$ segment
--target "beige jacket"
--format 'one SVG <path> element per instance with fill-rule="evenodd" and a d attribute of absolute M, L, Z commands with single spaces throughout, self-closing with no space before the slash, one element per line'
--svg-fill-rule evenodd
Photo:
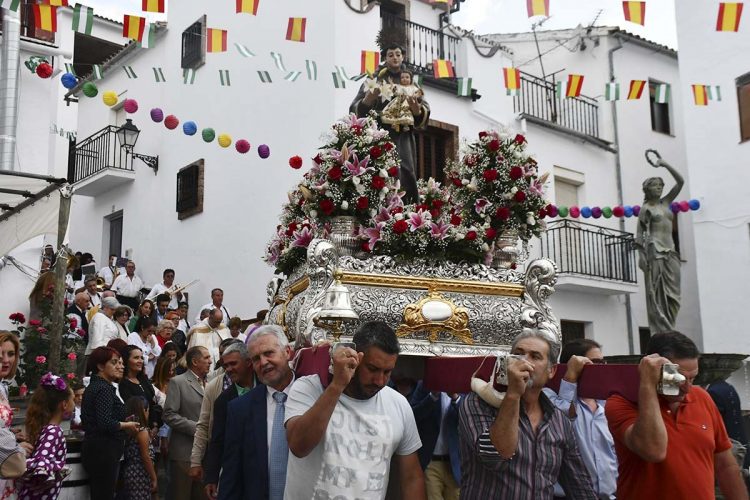
<path fill-rule="evenodd" d="M 223 391 L 223 373 L 222 376 L 213 377 L 206 385 L 203 400 L 201 406 L 199 418 L 196 426 L 191 455 L 190 459 L 191 467 L 201 466 L 206 449 L 211 436 L 213 421 L 213 412 L 214 402 Z"/>

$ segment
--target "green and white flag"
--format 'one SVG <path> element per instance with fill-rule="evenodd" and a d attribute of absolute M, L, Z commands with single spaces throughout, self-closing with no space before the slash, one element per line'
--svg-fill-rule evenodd
<path fill-rule="evenodd" d="M 342 66 L 335 66 L 336 71 L 339 75 L 342 80 L 350 80 L 350 79 L 347 74 L 345 68 Z"/>
<path fill-rule="evenodd" d="M 279 54 L 275 52 L 271 52 L 270 54 L 274 61 L 274 63 L 278 70 L 285 72 L 287 71 L 284 65 L 283 60 L 281 54 Z"/>
<path fill-rule="evenodd" d="M 20 0 L 0 0 L 0 8 L 3 8 L 8 9 L 12 11 L 17 12 L 20 4 Z"/>
<path fill-rule="evenodd" d="M 99 80 L 103 78 L 102 70 L 101 65 L 95 65 L 97 64 L 93 65 L 92 75 L 94 80 Z"/>
<path fill-rule="evenodd" d="M 655 91 L 655 102 L 663 104 L 667 104 L 670 100 L 671 92 L 671 86 L 668 84 L 657 84 Z"/>
<path fill-rule="evenodd" d="M 332 72 L 334 87 L 338 89 L 345 89 L 346 87 L 345 80 L 338 71 L 336 71 Z"/>
<path fill-rule="evenodd" d="M 163 71 L 161 67 L 152 67 L 156 83 L 162 83 L 166 82 L 166 80 Z"/>
<path fill-rule="evenodd" d="M 183 70 L 183 83 L 193 85 L 195 82 L 196 73 L 195 69 L 189 68 L 187 68 Z"/>
<path fill-rule="evenodd" d="M 462 97 L 471 97 L 472 91 L 472 78 L 457 78 L 457 96 Z"/>
<path fill-rule="evenodd" d="M 288 81 L 294 82 L 298 79 L 301 74 L 301 71 L 292 71 L 285 76 L 284 79 Z"/>
<path fill-rule="evenodd" d="M 267 71 L 259 71 L 261 70 L 257 71 L 257 72 L 259 76 L 261 83 L 272 83 L 272 80 L 269 72 Z"/>
<path fill-rule="evenodd" d="M 231 86 L 231 83 L 229 70 L 225 69 L 221 70 L 219 70 L 220 82 L 221 86 Z"/>
<path fill-rule="evenodd" d="M 605 93 L 605 101 L 616 101 L 620 100 L 620 84 L 616 82 L 610 82 L 606 84 Z M 563 82 L 558 82 L 559 85 Z"/>
<path fill-rule="evenodd" d="M 423 84 L 424 79 L 423 75 L 419 74 L 420 75 L 413 75 L 413 83 L 417 86 L 421 88 Z"/>
<path fill-rule="evenodd" d="M 555 85 L 555 94 L 557 98 L 560 98 L 564 96 L 564 82 L 560 81 L 557 81 Z"/>
<path fill-rule="evenodd" d="M 75 5 L 72 24 L 72 31 L 79 32 L 89 35 L 91 35 L 93 27 L 94 13 L 93 8 L 79 4 Z M 0 2 L 4 2 L 6 0 L 0 0 Z"/>
<path fill-rule="evenodd" d="M 134 71 L 132 67 L 133 66 L 127 66 L 127 65 L 122 67 L 129 79 L 136 79 L 137 75 Z"/>
<path fill-rule="evenodd" d="M 317 80 L 318 76 L 318 74 L 317 65 L 315 61 L 311 60 L 306 60 L 306 68 L 308 79 L 309 80 Z"/>
<path fill-rule="evenodd" d="M 506 95 L 509 96 L 519 96 L 521 95 L 521 91 L 520 88 L 515 88 L 517 89 L 506 89 Z"/>
<path fill-rule="evenodd" d="M 71 63 L 64 63 L 65 71 L 74 75 L 75 76 L 77 76 L 76 71 L 75 73 L 74 65 Z"/>
<path fill-rule="evenodd" d="M 155 25 L 152 23 L 146 23 L 142 39 L 139 43 L 140 47 L 145 49 L 154 48 L 155 32 Z"/>
<path fill-rule="evenodd" d="M 706 85 L 708 100 L 722 101 L 721 94 L 721 90 L 720 86 L 716 86 Z"/>
<path fill-rule="evenodd" d="M 251 51 L 244 45 L 239 43 L 234 44 L 238 51 L 242 56 L 247 58 L 254 57 L 255 57 L 255 54 Z"/>

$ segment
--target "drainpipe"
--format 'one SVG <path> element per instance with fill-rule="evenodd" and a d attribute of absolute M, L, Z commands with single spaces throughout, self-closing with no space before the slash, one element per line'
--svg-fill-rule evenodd
<path fill-rule="evenodd" d="M 614 132 L 615 156 L 615 163 L 616 179 L 618 202 L 620 206 L 624 205 L 621 158 L 620 153 L 619 133 L 616 101 L 612 100 L 611 105 Z M 635 346 L 633 329 L 632 306 L 631 299 L 629 294 L 625 294 L 625 305 L 627 320 L 628 342 L 629 354 L 635 354 Z M 609 73 L 609 82 L 615 82 L 614 52 L 623 48 L 622 40 L 616 36 L 611 37 L 617 41 L 617 46 L 612 48 L 608 51 Z M 623 218 L 619 218 L 619 227 L 621 231 L 625 232 L 625 222 Z"/>
<path fill-rule="evenodd" d="M 15 170 L 16 143 L 19 93 L 20 45 L 20 33 L 21 29 L 19 13 L 3 8 L 3 30 L 2 43 L 0 47 L 0 60 L 3 64 L 0 68 L 0 114 L 0 170 Z"/>

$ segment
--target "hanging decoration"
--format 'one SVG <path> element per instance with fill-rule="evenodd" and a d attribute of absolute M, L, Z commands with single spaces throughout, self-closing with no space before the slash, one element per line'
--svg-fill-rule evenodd
<path fill-rule="evenodd" d="M 214 129 L 210 128 L 204 128 L 202 131 L 202 137 L 205 142 L 208 143 L 212 142 L 214 140 L 216 135 Z"/>
<path fill-rule="evenodd" d="M 164 120 L 164 124 L 167 129 L 172 130 L 176 129 L 179 124 L 179 120 L 176 116 L 172 115 L 168 115 Z"/>
<path fill-rule="evenodd" d="M 226 134 L 220 134 L 218 138 L 218 142 L 221 147 L 224 148 L 228 148 L 232 143 L 232 139 L 230 135 Z"/>
<path fill-rule="evenodd" d="M 53 69 L 51 65 L 47 62 L 43 62 L 38 64 L 36 68 L 36 73 L 40 78 L 45 79 L 50 78 L 53 73 Z"/>
<path fill-rule="evenodd" d="M 161 123 L 164 118 L 164 115 L 162 109 L 158 108 L 152 108 L 150 112 L 150 116 L 153 121 L 157 123 Z"/>
<path fill-rule="evenodd" d="M 248 141 L 244 139 L 239 139 L 235 144 L 235 149 L 241 154 L 246 154 L 251 149 L 251 145 Z"/>
<path fill-rule="evenodd" d="M 71 89 L 75 87 L 78 83 L 78 79 L 71 73 L 64 73 L 61 78 L 61 82 L 64 88 Z"/>
<path fill-rule="evenodd" d="M 597 219 L 602 217 L 607 218 L 627 218 L 639 215 L 641 208 L 639 205 L 613 206 L 598 207 L 558 206 L 550 204 L 540 210 L 539 216 L 553 218 L 558 217 L 565 218 L 569 217 L 574 218 L 593 218 Z M 670 203 L 670 208 L 673 213 L 686 212 L 699 210 L 701 206 L 700 201 L 696 199 Z"/>
<path fill-rule="evenodd" d="M 96 85 L 92 82 L 85 82 L 82 87 L 82 91 L 85 96 L 91 98 L 96 97 L 98 94 L 98 89 Z"/>
<path fill-rule="evenodd" d="M 183 133 L 188 136 L 192 136 L 196 134 L 197 132 L 197 126 L 195 122 L 193 121 L 186 121 L 183 125 Z"/>
<path fill-rule="evenodd" d="M 719 4 L 718 17 L 716 27 L 716 31 L 733 32 L 738 32 L 744 4 L 742 3 L 725 3 L 723 2 Z"/>
<path fill-rule="evenodd" d="M 305 43 L 306 30 L 306 26 L 307 18 L 296 18 L 292 17 L 288 19 L 288 24 L 286 36 L 286 40 L 291 41 L 301 42 Z"/>
<path fill-rule="evenodd" d="M 102 100 L 106 106 L 111 107 L 117 104 L 118 102 L 118 96 L 116 92 L 109 90 L 110 91 L 105 91 L 102 96 Z"/>
<path fill-rule="evenodd" d="M 138 104 L 136 100 L 131 98 L 127 98 L 123 103 L 123 109 L 124 109 L 126 113 L 131 114 L 136 113 L 138 110 Z"/>
<path fill-rule="evenodd" d="M 261 159 L 267 159 L 270 155 L 270 150 L 269 146 L 265 144 L 261 144 L 258 148 L 257 150 L 258 154 Z"/>

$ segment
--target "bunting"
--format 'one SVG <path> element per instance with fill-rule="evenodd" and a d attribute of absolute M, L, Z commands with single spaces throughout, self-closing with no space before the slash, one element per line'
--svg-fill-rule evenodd
<path fill-rule="evenodd" d="M 258 73 L 261 83 L 272 83 L 272 80 L 269 72 L 267 71 L 260 71 L 260 70 L 256 73 Z"/>
<path fill-rule="evenodd" d="M 605 93 L 605 101 L 616 101 L 620 100 L 620 84 L 616 82 L 610 82 L 606 84 Z"/>
<path fill-rule="evenodd" d="M 336 71 L 339 75 L 339 76 L 343 81 L 350 80 L 350 79 L 344 67 L 342 66 L 335 66 Z"/>
<path fill-rule="evenodd" d="M 527 7 L 528 17 L 541 16 L 549 17 L 549 0 L 527 0 Z"/>
<path fill-rule="evenodd" d="M 421 74 L 414 74 L 412 80 L 414 85 L 422 89 L 424 76 Z"/>
<path fill-rule="evenodd" d="M 283 62 L 282 55 L 275 52 L 270 53 L 275 65 L 279 71 L 285 72 L 287 71 Z"/>
<path fill-rule="evenodd" d="M 646 85 L 646 81 L 640 80 L 633 80 L 630 82 L 630 86 L 627 99 L 630 100 L 636 100 L 641 99 L 643 91 Z"/>
<path fill-rule="evenodd" d="M 234 44 L 240 54 L 244 57 L 248 58 L 252 57 L 255 57 L 255 54 L 246 47 L 246 46 L 239 43 Z"/>
<path fill-rule="evenodd" d="M 100 80 L 104 77 L 103 76 L 101 65 L 94 64 L 92 70 L 92 78 L 95 80 Z"/>
<path fill-rule="evenodd" d="M 508 95 L 512 95 L 510 91 L 520 91 L 520 72 L 517 68 L 509 67 L 503 68 L 504 82 L 506 90 Z"/>
<path fill-rule="evenodd" d="M 128 79 L 137 79 L 137 75 L 133 69 L 132 66 L 127 65 L 122 67 Z"/>
<path fill-rule="evenodd" d="M 57 7 L 50 5 L 32 5 L 34 14 L 36 28 L 51 32 L 57 32 Z"/>
<path fill-rule="evenodd" d="M 227 52 L 227 30 L 211 28 L 208 28 L 206 36 L 207 38 L 207 52 L 212 53 L 223 52 Z"/>
<path fill-rule="evenodd" d="M 225 69 L 221 69 L 223 70 L 219 70 L 220 82 L 221 86 L 231 86 L 230 74 L 229 70 Z"/>
<path fill-rule="evenodd" d="M 140 47 L 146 49 L 153 48 L 155 39 L 155 24 L 151 23 L 146 23 L 144 33 L 142 39 L 139 43 Z"/>
<path fill-rule="evenodd" d="M 668 84 L 658 84 L 655 89 L 654 96 L 655 102 L 661 104 L 665 104 L 669 102 L 671 95 L 671 86 Z"/>
<path fill-rule="evenodd" d="M 555 96 L 560 99 L 563 95 L 563 82 L 558 80 L 555 84 Z"/>
<path fill-rule="evenodd" d="M 333 82 L 336 89 L 345 89 L 346 87 L 346 80 L 342 78 L 338 71 L 336 71 L 332 73 Z"/>
<path fill-rule="evenodd" d="M 42 4 L 46 5 L 55 6 L 69 6 L 68 1 L 69 0 L 42 0 Z"/>
<path fill-rule="evenodd" d="M 143 38 L 146 22 L 145 18 L 133 15 L 129 15 L 125 14 L 123 22 L 123 36 L 132 40 L 141 41 Z"/>
<path fill-rule="evenodd" d="M 152 68 L 154 75 L 156 84 L 157 83 L 165 83 L 166 81 L 163 71 L 164 70 L 160 67 L 154 67 Z"/>
<path fill-rule="evenodd" d="M 77 76 L 76 71 L 75 73 L 74 65 L 71 63 L 64 63 L 65 70 L 66 72 L 75 75 L 73 76 Z"/>
<path fill-rule="evenodd" d="M 142 11 L 148 12 L 161 13 L 165 13 L 165 0 L 142 0 Z"/>
<path fill-rule="evenodd" d="M 380 61 L 380 53 L 376 51 L 361 50 L 361 68 L 360 73 L 365 74 L 372 75 L 377 69 L 379 65 Z"/>
<path fill-rule="evenodd" d="M 301 71 L 292 71 L 285 76 L 284 79 L 291 82 L 296 82 L 296 81 L 299 77 L 301 75 Z"/>
<path fill-rule="evenodd" d="M 738 32 L 740 21 L 744 4 L 742 3 L 725 3 L 723 2 L 719 4 L 719 10 L 716 28 L 716 31 Z"/>
<path fill-rule="evenodd" d="M 640 25 L 645 25 L 645 21 L 646 1 L 623 1 L 623 7 L 625 20 Z"/>
<path fill-rule="evenodd" d="M 0 8 L 4 8 L 12 11 L 17 12 L 20 4 L 20 0 L 0 0 Z"/>
<path fill-rule="evenodd" d="M 568 80 L 566 90 L 566 97 L 578 97 L 581 95 L 583 80 L 584 82 L 584 75 L 571 74 L 568 76 Z"/>
<path fill-rule="evenodd" d="M 236 0 L 236 13 L 247 13 L 253 15 L 257 15 L 259 0 Z"/>
<path fill-rule="evenodd" d="M 693 84 L 692 87 L 694 98 L 694 102 L 696 106 L 708 106 L 708 91 L 706 85 L 697 85 Z"/>
<path fill-rule="evenodd" d="M 433 72 L 435 78 L 454 78 L 455 76 L 453 65 L 451 61 L 447 60 L 439 59 L 434 59 L 433 62 Z"/>
<path fill-rule="evenodd" d="M 714 100 L 718 101 L 721 101 L 721 91 L 719 86 L 714 86 L 708 85 L 707 87 L 706 85 L 706 90 L 709 102 L 710 101 Z"/>
<path fill-rule="evenodd" d="M 79 32 L 89 35 L 91 35 L 93 28 L 94 12 L 92 8 L 79 4 L 75 4 L 72 25 L 72 31 Z"/>
<path fill-rule="evenodd" d="M 458 78 L 457 81 L 458 86 L 457 87 L 457 95 L 460 97 L 471 97 L 472 93 L 472 78 Z"/>
<path fill-rule="evenodd" d="M 192 85 L 195 83 L 196 72 L 195 69 L 191 68 L 187 68 L 183 70 L 183 84 L 187 84 Z"/>
<path fill-rule="evenodd" d="M 307 19 L 305 18 L 289 18 L 286 36 L 286 40 L 300 42 L 305 42 L 306 23 Z"/>
<path fill-rule="evenodd" d="M 308 79 L 309 80 L 313 80 L 317 81 L 318 75 L 317 64 L 315 61 L 311 60 L 306 60 L 306 68 Z"/>

